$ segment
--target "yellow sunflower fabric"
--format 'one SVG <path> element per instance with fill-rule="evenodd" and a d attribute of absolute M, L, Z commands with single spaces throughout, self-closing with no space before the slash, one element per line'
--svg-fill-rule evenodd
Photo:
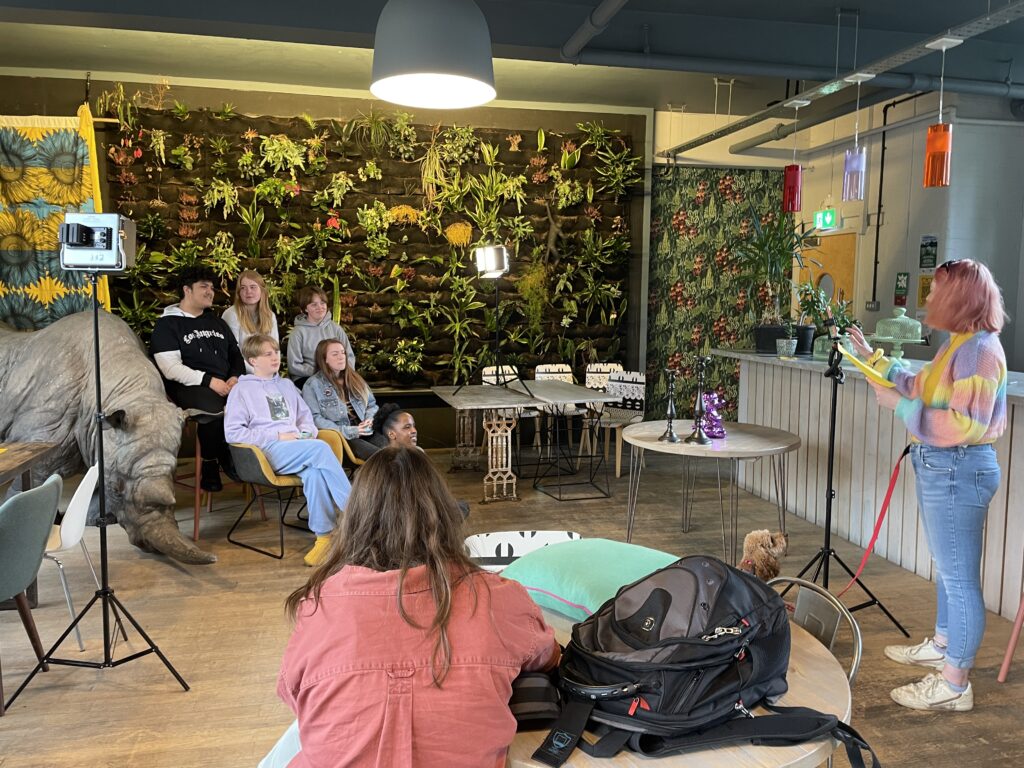
<path fill-rule="evenodd" d="M 60 270 L 58 230 L 66 212 L 101 212 L 97 158 L 92 118 L 87 105 L 82 105 L 76 117 L 24 116 L 0 116 L 0 321 L 22 330 L 34 330 L 45 326 L 65 315 L 88 309 L 91 302 L 91 290 L 86 274 Z M 104 277 L 98 290 L 104 306 L 109 310 L 109 295 Z"/>

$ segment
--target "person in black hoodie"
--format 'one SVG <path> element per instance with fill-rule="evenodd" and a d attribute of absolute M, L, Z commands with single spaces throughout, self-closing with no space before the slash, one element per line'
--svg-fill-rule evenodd
<path fill-rule="evenodd" d="M 166 307 L 156 324 L 151 339 L 151 351 L 164 380 L 169 397 L 181 408 L 190 408 L 215 413 L 223 413 L 228 393 L 245 371 L 243 359 L 230 327 L 212 309 L 216 276 L 210 268 L 197 266 L 182 269 L 176 277 L 182 297 L 180 303 Z M 199 439 L 203 457 L 200 486 L 206 491 L 219 491 L 222 487 L 219 468 L 233 476 L 233 468 L 224 434 L 223 417 L 198 425 Z"/>

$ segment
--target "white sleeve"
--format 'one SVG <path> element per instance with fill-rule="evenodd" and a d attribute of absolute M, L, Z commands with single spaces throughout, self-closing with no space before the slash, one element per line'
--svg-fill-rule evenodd
<path fill-rule="evenodd" d="M 189 367 L 183 364 L 180 350 L 172 350 L 154 354 L 154 359 L 162 375 L 167 379 L 189 386 L 198 386 L 203 384 L 204 372 Z"/>
<path fill-rule="evenodd" d="M 237 343 L 241 344 L 240 327 L 240 321 L 233 307 L 230 307 L 222 314 L 222 318 L 232 332 Z"/>

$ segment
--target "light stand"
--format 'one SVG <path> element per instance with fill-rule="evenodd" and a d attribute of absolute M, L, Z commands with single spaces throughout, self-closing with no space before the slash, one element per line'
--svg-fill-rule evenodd
<path fill-rule="evenodd" d="M 189 686 L 126 608 L 116 596 L 109 583 L 107 536 L 107 526 L 109 522 L 106 511 L 105 474 L 103 443 L 103 432 L 105 417 L 102 408 L 100 362 L 98 278 L 100 272 L 88 271 L 92 287 L 96 413 L 96 454 L 98 465 L 98 485 L 101 585 L 94 595 L 38 663 L 6 703 L 7 709 L 41 669 L 50 664 L 97 669 L 117 667 L 151 653 L 156 654 L 186 692 Z M 74 630 L 85 616 L 98 602 L 102 607 L 103 642 L 104 652 L 103 661 L 86 661 L 53 657 L 56 650 Z M 111 615 L 112 611 L 116 620 L 119 614 L 129 621 L 148 646 L 145 650 L 114 660 Z"/>
<path fill-rule="evenodd" d="M 695 410 L 694 414 L 695 422 L 693 432 L 683 441 L 688 444 L 709 445 L 713 441 L 704 433 L 704 418 L 705 412 L 704 401 L 705 375 L 707 366 L 712 358 L 705 356 L 700 356 L 696 358 L 697 372 L 697 386 Z"/>
<path fill-rule="evenodd" d="M 500 343 L 501 331 L 501 323 L 499 303 L 499 278 L 508 272 L 510 261 L 508 250 L 504 245 L 484 246 L 473 249 L 479 278 L 494 279 L 495 301 L 495 332 L 493 358 L 495 370 L 495 385 L 508 388 L 510 382 L 516 381 L 520 383 L 527 394 L 532 397 L 532 393 L 524 380 L 520 377 L 518 369 L 514 369 L 514 374 L 510 376 L 506 375 Z M 465 381 L 454 390 L 453 395 L 457 394 L 467 384 L 484 368 L 484 361 L 482 357 Z"/>
<path fill-rule="evenodd" d="M 876 605 L 904 636 L 909 637 L 909 633 L 885 606 L 847 565 L 831 545 L 832 503 L 836 495 L 833 485 L 835 452 L 838 389 L 845 381 L 845 372 L 840 365 L 842 356 L 839 347 L 839 335 L 834 335 L 828 361 L 828 368 L 822 375 L 832 380 L 829 423 L 829 443 L 827 467 L 827 486 L 825 504 L 824 537 L 823 545 L 796 577 L 801 579 L 813 566 L 815 570 L 810 580 L 816 582 L 821 574 L 823 587 L 827 590 L 829 585 L 829 570 L 830 562 L 833 558 L 850 577 L 868 596 L 868 600 L 848 609 L 852 612 Z M 836 328 L 832 320 L 830 329 Z"/>

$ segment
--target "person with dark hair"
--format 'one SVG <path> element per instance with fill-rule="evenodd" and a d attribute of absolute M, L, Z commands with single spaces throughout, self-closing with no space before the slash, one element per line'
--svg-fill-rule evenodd
<path fill-rule="evenodd" d="M 1007 426 L 1007 365 L 999 334 L 1007 318 L 1000 289 L 986 265 L 970 259 L 947 261 L 937 267 L 926 303 L 926 323 L 933 329 L 950 332 L 950 337 L 916 375 L 904 369 L 900 360 L 875 353 L 857 327 L 848 329 L 854 346 L 894 387 L 888 388 L 870 381 L 880 405 L 893 409 L 911 436 L 911 458 L 915 472 L 918 509 L 935 566 L 937 599 L 934 634 L 916 645 L 888 645 L 883 652 L 893 662 L 932 669 L 923 679 L 891 690 L 891 698 L 904 707 L 920 710 L 963 712 L 973 709 L 974 693 L 968 678 L 985 630 L 986 612 L 981 585 L 981 566 L 987 508 L 999 486 L 1001 471 L 993 444 Z"/>
<path fill-rule="evenodd" d="M 517 726 L 508 705 L 513 680 L 522 671 L 547 671 L 557 666 L 561 652 L 539 609 L 521 585 L 482 570 L 467 556 L 461 515 L 444 481 L 421 451 L 391 446 L 372 455 L 356 474 L 345 515 L 324 563 L 285 602 L 295 626 L 282 661 L 277 693 L 297 715 L 301 749 L 290 765 L 330 765 L 339 768 L 463 768 L 502 767 Z"/>
<path fill-rule="evenodd" d="M 181 294 L 181 302 L 166 307 L 154 328 L 151 339 L 151 353 L 164 379 L 167 392 L 172 401 L 182 408 L 222 413 L 229 393 L 246 369 L 234 335 L 227 324 L 212 309 L 214 298 L 215 273 L 207 267 L 197 266 L 182 269 L 176 276 L 176 283 Z M 233 468 L 224 434 L 223 419 L 218 418 L 198 425 L 199 440 L 203 456 L 200 485 L 206 491 L 220 491 L 222 486 L 219 470 L 224 469 L 231 477 Z"/>
<path fill-rule="evenodd" d="M 345 439 L 357 458 L 364 460 L 389 443 L 387 438 L 373 429 L 373 420 L 378 410 L 377 402 L 369 386 L 348 361 L 345 346 L 337 339 L 326 339 L 319 342 L 315 354 L 317 372 L 304 383 L 302 390 L 302 396 L 313 415 L 314 422 L 318 428 L 339 431 Z"/>
<path fill-rule="evenodd" d="M 343 344 L 349 365 L 355 366 L 356 356 L 345 330 L 332 319 L 329 309 L 328 296 L 324 290 L 316 286 L 307 285 L 300 290 L 297 301 L 301 311 L 295 318 L 293 326 L 287 340 L 287 351 L 288 373 L 297 386 L 301 389 L 307 379 L 316 373 L 315 351 L 319 342 L 325 339 L 336 339 Z"/>
<path fill-rule="evenodd" d="M 418 448 L 418 435 L 414 419 L 411 413 L 401 408 L 398 404 L 388 403 L 378 409 L 373 421 L 373 433 L 382 435 L 388 439 L 388 444 L 392 446 L 400 446 L 408 448 Z"/>

